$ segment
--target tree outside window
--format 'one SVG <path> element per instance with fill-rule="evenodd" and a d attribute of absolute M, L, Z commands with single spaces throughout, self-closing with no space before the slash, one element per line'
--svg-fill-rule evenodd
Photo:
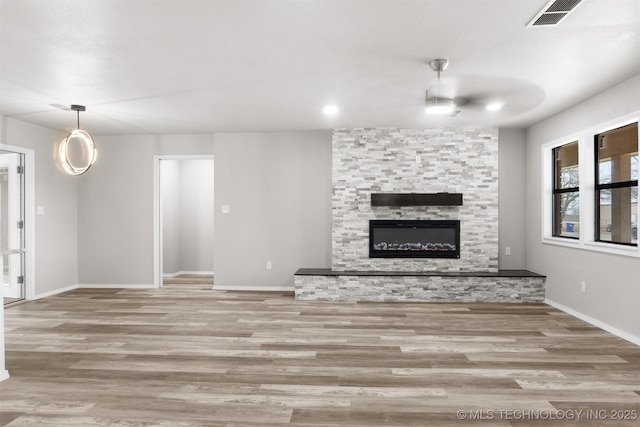
<path fill-rule="evenodd" d="M 580 219 L 579 204 L 579 173 L 578 150 L 578 141 L 576 141 L 552 149 L 554 170 L 553 202 L 553 235 L 557 237 L 579 238 Z"/>

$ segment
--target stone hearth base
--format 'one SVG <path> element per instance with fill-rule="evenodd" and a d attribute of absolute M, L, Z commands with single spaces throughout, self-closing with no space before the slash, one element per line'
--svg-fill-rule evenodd
<path fill-rule="evenodd" d="M 295 298 L 299 300 L 360 301 L 395 302 L 478 302 L 501 303 L 543 303 L 545 296 L 545 276 L 523 270 L 501 270 L 495 273 L 478 272 L 454 273 L 421 272 L 417 273 L 403 272 L 349 272 L 326 269 L 300 269 L 295 275 Z"/>

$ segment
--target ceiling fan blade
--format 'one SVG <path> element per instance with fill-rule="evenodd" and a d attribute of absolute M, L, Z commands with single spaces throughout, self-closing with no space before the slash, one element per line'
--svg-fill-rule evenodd
<path fill-rule="evenodd" d="M 50 103 L 49 106 L 65 111 L 73 111 L 70 105 L 66 105 L 57 103 Z"/>

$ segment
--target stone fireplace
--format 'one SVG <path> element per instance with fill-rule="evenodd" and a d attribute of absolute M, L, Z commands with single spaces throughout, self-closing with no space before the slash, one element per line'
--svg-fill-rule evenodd
<path fill-rule="evenodd" d="M 296 299 L 380 301 L 542 302 L 544 298 L 544 276 L 525 271 L 500 271 L 498 265 L 498 129 L 489 127 L 461 127 L 420 129 L 376 128 L 337 129 L 333 132 L 332 179 L 332 269 L 300 269 L 295 275 Z M 375 196 L 400 194 L 411 197 L 416 193 L 427 193 L 435 197 L 445 193 L 463 196 L 465 203 L 414 205 L 379 204 Z M 408 237 L 401 232 L 389 230 L 388 224 L 412 226 L 416 224 L 455 224 L 457 235 Z M 371 228 L 377 225 L 396 235 L 378 240 L 370 235 Z M 438 249 L 426 250 L 432 238 L 439 240 Z M 414 251 L 431 252 L 426 256 L 415 257 Z"/>
<path fill-rule="evenodd" d="M 413 129 L 338 129 L 333 132 L 332 270 L 395 271 L 472 271 L 495 272 L 498 268 L 498 128 L 476 127 Z M 458 258 L 369 258 L 369 220 L 412 220 L 417 221 L 452 220 L 459 221 L 461 237 Z M 371 197 L 372 193 L 444 193 L 463 193 L 464 202 L 462 206 L 372 206 Z"/>

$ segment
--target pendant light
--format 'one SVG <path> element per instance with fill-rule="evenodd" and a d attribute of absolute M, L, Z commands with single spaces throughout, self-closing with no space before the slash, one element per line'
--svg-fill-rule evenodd
<path fill-rule="evenodd" d="M 70 105 L 70 109 L 77 112 L 77 129 L 73 130 L 60 144 L 59 149 L 59 157 L 66 172 L 72 175 L 80 175 L 86 172 L 93 164 L 97 157 L 97 151 L 92 136 L 84 130 L 80 129 L 79 118 L 80 111 L 85 111 L 86 107 L 82 105 L 74 105 Z"/>

